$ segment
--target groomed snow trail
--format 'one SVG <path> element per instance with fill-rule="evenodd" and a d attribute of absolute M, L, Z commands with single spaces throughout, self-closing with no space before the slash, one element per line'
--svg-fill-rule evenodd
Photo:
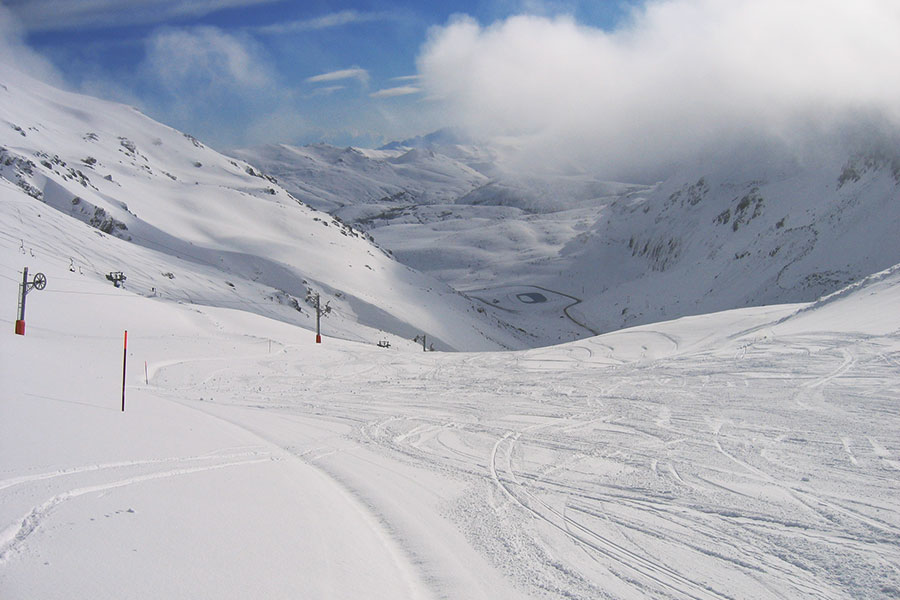
<path fill-rule="evenodd" d="M 251 598 L 411 598 L 429 600 L 436 597 L 415 564 L 378 516 L 336 480 L 252 431 L 194 408 L 200 402 L 173 402 L 143 387 L 144 370 L 130 378 L 126 413 L 119 410 L 116 380 L 121 376 L 120 336 L 71 336 L 53 322 L 54 327 L 32 327 L 27 337 L 10 336 L 0 349 L 5 385 L 0 412 L 0 597 L 11 600 L 35 598 Z M 173 314 L 167 308 L 155 313 L 152 306 L 146 320 L 165 317 L 145 329 L 134 327 L 134 349 L 153 356 L 194 355 L 205 367 L 217 369 L 228 352 L 220 344 L 228 339 L 230 354 L 251 365 L 260 348 L 259 340 L 212 333 L 208 339 L 195 334 L 149 336 Z M 209 324 L 209 316 L 194 313 L 194 323 Z M 219 357 L 208 361 L 210 349 Z"/>
<path fill-rule="evenodd" d="M 604 338 L 565 347 L 512 354 L 412 354 L 358 349 L 289 347 L 275 358 L 232 365 L 203 380 L 204 409 L 247 423 L 336 479 L 383 521 L 439 592 L 474 589 L 448 576 L 448 555 L 441 542 L 413 524 L 416 517 L 453 522 L 476 553 L 515 584 L 519 594 L 556 598 L 892 598 L 900 588 L 900 521 L 897 359 L 900 355 L 898 336 L 837 334 L 755 335 L 727 345 L 685 351 L 677 327 L 623 333 L 607 342 L 610 352 L 597 352 Z M 184 394 L 176 366 L 162 371 L 172 395 Z M 197 371 L 187 362 L 180 369 L 197 381 Z"/>

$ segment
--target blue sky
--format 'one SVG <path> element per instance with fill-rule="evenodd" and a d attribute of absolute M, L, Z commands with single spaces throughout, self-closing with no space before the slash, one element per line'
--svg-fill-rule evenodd
<path fill-rule="evenodd" d="M 565 15 L 584 25 L 611 31 L 627 14 L 632 3 L 626 0 L 561 1 L 465 0 L 432 3 L 407 0 L 359 0 L 343 2 L 316 0 L 0 0 L 27 47 L 49 60 L 72 89 L 133 104 L 156 119 L 202 138 L 218 148 L 273 142 L 304 143 L 322 140 L 338 144 L 378 145 L 396 139 L 422 134 L 453 123 L 443 122 L 441 109 L 429 99 L 418 79 L 417 61 L 433 27 L 442 27 L 466 14 L 484 27 L 523 14 L 552 18 Z"/>
<path fill-rule="evenodd" d="M 345 2 L 261 0 L 0 0 L 0 60 L 14 60 L 75 90 L 135 105 L 151 117 L 198 137 L 219 150 L 276 142 L 300 144 L 321 141 L 372 147 L 450 126 L 503 155 L 504 166 L 525 171 L 586 172 L 612 179 L 651 182 L 666 177 L 677 165 L 729 156 L 744 164 L 755 147 L 764 161 L 785 152 L 804 160 L 829 144 L 866 141 L 885 136 L 900 141 L 900 0 L 460 0 L 436 3 L 407 0 L 354 0 Z"/>

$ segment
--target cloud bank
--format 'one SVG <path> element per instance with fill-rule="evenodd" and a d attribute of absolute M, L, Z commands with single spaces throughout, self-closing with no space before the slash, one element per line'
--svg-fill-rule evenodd
<path fill-rule="evenodd" d="M 804 150 L 815 144 L 820 137 L 863 121 L 893 128 L 900 126 L 900 79 L 895 75 L 900 61 L 900 2 L 892 0 L 649 0 L 612 33 L 583 26 L 567 17 L 516 16 L 484 28 L 469 17 L 457 17 L 445 26 L 433 29 L 417 60 L 423 89 L 443 110 L 452 125 L 489 140 L 501 140 L 518 149 L 519 166 L 587 169 L 610 178 L 648 180 L 664 177 L 677 165 L 725 152 L 739 155 L 750 148 Z"/>

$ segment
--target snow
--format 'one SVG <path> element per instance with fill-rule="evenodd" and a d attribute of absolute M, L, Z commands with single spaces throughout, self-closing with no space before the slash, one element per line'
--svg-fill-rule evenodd
<path fill-rule="evenodd" d="M 281 144 L 243 150 L 236 150 L 231 153 L 255 164 L 264 164 L 267 172 L 273 174 L 294 190 L 297 196 L 320 210 L 333 209 L 362 202 L 377 205 L 401 197 L 414 197 L 421 203 L 450 202 L 488 182 L 487 177 L 461 162 L 421 149 L 377 150 L 352 148 L 338 148 L 324 144 L 297 147 Z"/>
<path fill-rule="evenodd" d="M 667 180 L 648 186 L 599 181 L 588 173 L 560 174 L 508 172 L 488 151 L 438 138 L 432 143 L 418 139 L 414 148 L 391 144 L 390 149 L 369 153 L 365 161 L 337 166 L 322 160 L 312 166 L 266 148 L 241 150 L 239 156 L 266 169 L 277 169 L 290 192 L 368 232 L 405 264 L 432 275 L 463 293 L 490 298 L 491 313 L 534 335 L 533 346 L 547 345 L 646 323 L 749 306 L 812 301 L 900 261 L 900 202 L 900 151 L 896 145 L 872 139 L 869 146 L 821 147 L 814 156 L 764 161 L 752 152 L 720 157 L 717 162 L 684 165 Z M 560 319 L 561 313 L 500 298 L 510 286 L 543 288 L 580 301 Z M 406 150 L 408 176 L 393 172 L 390 153 Z M 458 170 L 461 163 L 484 176 L 476 187 Z M 427 175 L 437 163 L 447 179 L 437 186 Z M 342 202 L 326 202 L 316 188 L 341 196 Z M 329 149 L 320 145 L 295 152 L 322 155 Z"/>
<path fill-rule="evenodd" d="M 69 272 L 64 262 L 26 260 L 48 276 L 48 288 L 28 294 L 27 336 L 14 336 L 12 318 L 0 348 L 4 390 L 0 423 L 0 585 L 4 598 L 145 597 L 598 598 L 689 597 L 702 598 L 893 598 L 900 587 L 900 437 L 900 384 L 900 270 L 891 269 L 820 303 L 737 310 L 635 328 L 554 347 L 508 353 L 423 353 L 411 347 L 385 349 L 332 338 L 317 346 L 306 329 L 239 310 L 164 302 Z M 15 240 L 3 238 L 1 295 L 14 298 L 23 256 Z M 121 413 L 122 336 L 129 331 L 127 410 Z"/>
<path fill-rule="evenodd" d="M 129 289 L 168 300 L 216 306 L 239 307 L 309 328 L 315 328 L 315 316 L 308 300 L 317 292 L 333 310 L 329 317 L 330 333 L 374 343 L 385 337 L 404 344 L 422 332 L 434 341 L 437 349 L 487 350 L 526 347 L 528 337 L 497 318 L 478 311 L 475 303 L 442 283 L 398 263 L 361 232 L 303 204 L 281 187 L 275 178 L 211 150 L 195 139 L 155 122 L 129 107 L 56 90 L 0 64 L 0 188 L 4 198 L 2 223 L 18 225 L 5 231 L 23 247 L 45 249 L 89 277 L 103 277 L 110 271 L 124 271 Z M 34 210 L 24 217 L 16 212 L 18 205 L 41 206 L 63 219 L 53 225 L 62 240 L 52 248 L 47 248 L 47 222 L 37 221 Z"/>
<path fill-rule="evenodd" d="M 576 270 L 586 294 L 547 286 L 520 267 L 516 278 L 473 287 L 471 300 L 392 260 L 357 232 L 293 200 L 279 185 L 126 108 L 43 87 L 2 68 L 0 139 L 7 157 L 0 165 L 0 295 L 11 303 L 0 324 L 0 595 L 6 600 L 38 598 L 568 598 L 898 598 L 900 592 L 900 267 L 895 263 L 821 299 L 698 314 L 595 336 L 589 269 Z M 642 212 L 644 204 L 670 195 L 664 187 L 626 192 L 608 211 L 637 223 L 673 213 L 674 203 Z M 26 336 L 14 335 L 12 306 L 24 268 L 47 275 L 47 288 L 27 293 Z M 303 284 L 327 295 L 334 305 L 323 344 L 315 344 Z M 586 232 L 605 228 L 587 218 L 589 192 L 574 206 L 562 207 L 555 231 Z M 437 337 L 448 347 L 482 352 L 424 352 L 405 335 L 414 329 Z M 515 314 L 538 333 L 529 337 L 478 311 Z M 529 350 L 499 351 L 560 334 L 584 339 Z M 96 161 L 85 185 L 68 170 L 90 149 Z M 883 170 L 849 184 L 884 190 L 895 189 Z M 557 240 L 585 265 L 603 252 L 574 247 L 561 233 Z M 844 188 L 835 203 L 861 208 L 863 187 Z M 345 156 L 360 164 L 406 153 L 388 149 Z M 128 273 L 125 288 L 115 288 L 103 275 L 121 264 Z M 865 248 L 853 258 L 855 270 L 888 261 L 889 251 L 865 261 Z M 831 225 L 839 252 L 856 252 L 851 236 Z M 826 265 L 824 245 L 791 262 Z M 102 228 L 89 204 L 127 226 Z M 498 249 L 498 272 L 513 273 L 514 257 Z M 685 265 L 643 290 L 687 276 Z M 695 243 L 720 243 L 724 254 L 747 239 Z M 827 216 L 866 215 L 829 206 Z M 483 211 L 522 210 L 502 205 L 471 207 Z M 730 286 L 751 275 L 749 267 L 730 277 Z M 418 153 L 405 166 L 438 158 Z M 121 410 L 124 357 L 126 411 Z M 719 299 L 742 290 L 724 286 Z"/>

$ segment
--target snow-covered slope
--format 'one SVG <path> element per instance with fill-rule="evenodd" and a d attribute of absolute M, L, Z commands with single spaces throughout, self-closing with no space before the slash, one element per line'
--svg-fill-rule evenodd
<path fill-rule="evenodd" d="M 397 203 L 408 204 L 449 203 L 488 182 L 487 177 L 471 168 L 451 158 L 428 149 L 406 148 L 395 150 L 365 150 L 351 147 L 337 148 L 323 143 L 302 147 L 283 145 L 272 145 L 233 151 L 234 155 L 265 167 L 266 171 L 274 175 L 300 199 L 318 209 L 336 213 L 342 207 L 364 204 L 390 208 Z"/>
<path fill-rule="evenodd" d="M 402 191 L 374 203 L 378 181 L 349 163 L 340 169 L 355 171 L 356 190 L 341 190 L 343 206 L 328 209 L 370 233 L 398 259 L 480 299 L 545 344 L 680 316 L 773 303 L 810 301 L 900 260 L 900 146 L 874 141 L 870 147 L 828 147 L 800 162 L 788 155 L 768 161 L 731 156 L 703 166 L 688 165 L 667 180 L 652 186 L 606 183 L 585 175 L 509 174 L 489 154 L 458 144 L 432 144 L 423 139 L 414 152 L 429 152 L 429 161 L 459 162 L 473 166 L 489 178 L 479 186 L 446 200 L 453 189 L 442 183 L 441 193 Z M 335 170 L 321 162 L 313 169 L 303 171 L 303 179 L 328 190 Z M 241 156 L 270 168 L 264 152 L 244 151 Z M 277 168 L 288 177 L 297 164 L 284 159 Z M 394 185 L 411 191 L 412 183 L 395 178 Z M 408 152 L 408 147 L 394 145 L 389 152 Z M 422 176 L 415 185 L 427 188 L 431 183 Z M 458 189 L 471 184 L 461 180 Z"/>
<path fill-rule="evenodd" d="M 110 271 L 124 271 L 128 290 L 172 300 L 248 309 L 313 328 L 315 319 L 309 301 L 316 292 L 333 310 L 326 321 L 325 333 L 376 342 L 389 332 L 408 340 L 423 332 L 437 349 L 479 349 L 522 346 L 522 334 L 477 310 L 473 302 L 440 283 L 401 265 L 372 243 L 369 236 L 307 206 L 290 195 L 271 177 L 240 161 L 220 155 L 192 137 L 156 123 L 132 108 L 50 88 L 6 66 L 0 66 L 0 188 L 5 238 L 40 259 L 62 261 L 87 277 L 102 278 Z"/>
<path fill-rule="evenodd" d="M 585 302 L 575 310 L 602 331 L 624 324 L 653 322 L 676 315 L 704 313 L 727 308 L 813 300 L 900 261 L 900 147 L 854 154 L 824 152 L 813 165 L 751 168 L 755 179 L 709 169 L 705 175 L 680 175 L 646 193 L 639 193 L 608 206 L 587 233 L 572 241 L 563 252 L 586 283 Z"/>
<path fill-rule="evenodd" d="M 137 247 L 86 228 L 65 228 L 67 216 L 29 199 L 3 196 L 26 223 L 43 223 L 52 236 L 23 255 L 18 241 L 0 237 L 0 297 L 14 297 L 23 260 L 47 273 L 48 288 L 28 294 L 28 335 L 13 336 L 13 315 L 0 313 L 0 596 L 7 600 L 119 597 L 136 598 L 460 598 L 484 600 L 634 598 L 891 600 L 900 588 L 900 411 L 900 268 L 894 267 L 816 303 L 737 310 L 633 328 L 553 347 L 518 352 L 425 353 L 396 345 L 388 350 L 335 338 L 317 346 L 304 329 L 242 310 L 163 302 L 69 270 L 69 261 L 48 258 L 59 243 L 91 246 L 93 237 L 125 254 Z M 120 412 L 124 329 L 128 334 L 127 411 Z"/>

